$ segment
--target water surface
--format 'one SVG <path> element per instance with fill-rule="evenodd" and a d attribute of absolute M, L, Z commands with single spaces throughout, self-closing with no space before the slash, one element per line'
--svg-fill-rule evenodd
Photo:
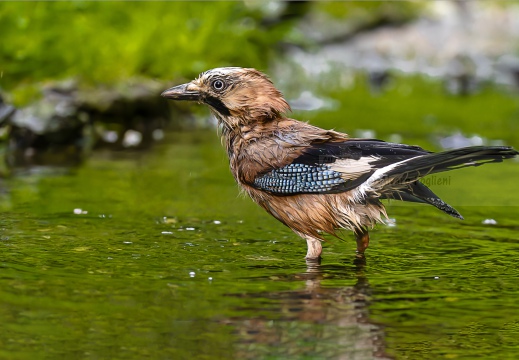
<path fill-rule="evenodd" d="M 33 169 L 2 182 L 0 233 L 0 358 L 11 359 L 143 359 L 224 359 L 232 358 L 255 359 L 317 358 L 362 359 L 514 358 L 519 350 L 519 266 L 517 260 L 519 253 L 516 182 L 519 165 L 513 162 L 451 172 L 451 185 L 432 187 L 459 209 L 467 220 L 461 222 L 427 206 L 389 206 L 390 217 L 396 219 L 396 226 L 378 226 L 372 233 L 372 244 L 365 263 L 354 262 L 354 242 L 351 234 L 345 232 L 343 241 L 331 238 L 325 245 L 322 265 L 308 267 L 304 260 L 306 243 L 241 195 L 229 173 L 226 157 L 213 130 L 168 134 L 167 141 L 144 153 L 97 153 L 78 169 Z M 484 194 L 495 199 L 480 207 L 462 194 Z M 496 225 L 482 224 L 485 219 L 495 219 Z"/>

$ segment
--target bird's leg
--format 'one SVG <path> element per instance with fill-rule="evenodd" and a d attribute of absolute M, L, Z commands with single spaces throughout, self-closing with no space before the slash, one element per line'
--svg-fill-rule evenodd
<path fill-rule="evenodd" d="M 306 236 L 305 238 L 307 242 L 307 252 L 306 259 L 309 260 L 319 260 L 322 252 L 322 249 L 321 240 L 312 237 Z"/>
<path fill-rule="evenodd" d="M 358 257 L 363 257 L 364 255 L 365 250 L 368 248 L 369 244 L 369 234 L 367 229 L 362 228 L 360 229 L 356 229 L 355 231 L 355 235 L 357 244 L 357 248 L 356 252 Z"/>
<path fill-rule="evenodd" d="M 296 231 L 296 233 L 307 241 L 307 254 L 305 258 L 308 260 L 314 261 L 318 261 L 322 252 L 322 249 L 321 240 L 312 236 L 299 232 Z"/>

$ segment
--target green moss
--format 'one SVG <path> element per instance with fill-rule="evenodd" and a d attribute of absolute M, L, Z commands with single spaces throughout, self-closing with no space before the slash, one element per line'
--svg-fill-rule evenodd
<path fill-rule="evenodd" d="M 168 79 L 194 75 L 208 68 L 219 66 L 238 65 L 265 68 L 273 44 L 277 42 L 284 32 L 277 27 L 269 30 L 258 28 L 259 15 L 255 9 L 249 9 L 239 2 L 79 2 L 10 2 L 0 4 L 0 31 L 2 38 L 0 49 L 0 62 L 3 75 L 0 81 L 0 86 L 8 90 L 21 83 L 76 76 L 87 82 L 113 82 L 130 76 L 139 75 Z"/>

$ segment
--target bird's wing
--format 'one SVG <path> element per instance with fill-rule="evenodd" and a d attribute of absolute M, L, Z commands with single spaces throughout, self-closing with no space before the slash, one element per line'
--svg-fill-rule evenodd
<path fill-rule="evenodd" d="M 279 195 L 291 195 L 305 193 L 338 193 L 354 189 L 368 179 L 376 170 L 397 162 L 430 153 L 417 146 L 389 143 L 380 140 L 366 139 L 351 139 L 343 142 L 333 142 L 315 143 L 305 149 L 300 156 L 296 158 L 289 164 L 262 174 L 255 179 L 253 187 Z"/>
<path fill-rule="evenodd" d="M 257 177 L 253 186 L 278 195 L 291 195 L 307 193 L 318 193 L 323 194 L 340 193 L 354 189 L 360 200 L 366 196 L 370 196 L 416 202 L 424 202 L 432 205 L 454 217 L 463 218 L 456 210 L 444 202 L 426 186 L 419 182 L 420 178 L 429 174 L 470 166 L 477 166 L 490 162 L 497 162 L 517 156 L 519 153 L 510 147 L 498 146 L 483 147 L 479 146 L 457 149 L 436 153 L 426 151 L 417 146 L 389 143 L 377 140 L 352 139 L 348 141 L 313 144 L 289 164 L 281 168 L 272 170 Z"/>

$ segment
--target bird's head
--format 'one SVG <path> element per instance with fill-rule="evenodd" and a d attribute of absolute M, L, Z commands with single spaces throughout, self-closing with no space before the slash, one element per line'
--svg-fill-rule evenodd
<path fill-rule="evenodd" d="M 267 76 L 260 72 L 251 68 L 227 67 L 213 69 L 202 73 L 198 78 L 188 83 L 173 87 L 163 92 L 161 96 L 176 100 L 191 100 L 208 105 L 221 124 L 230 129 L 256 122 L 265 122 L 273 120 L 291 109 L 279 90 L 277 90 Z"/>

